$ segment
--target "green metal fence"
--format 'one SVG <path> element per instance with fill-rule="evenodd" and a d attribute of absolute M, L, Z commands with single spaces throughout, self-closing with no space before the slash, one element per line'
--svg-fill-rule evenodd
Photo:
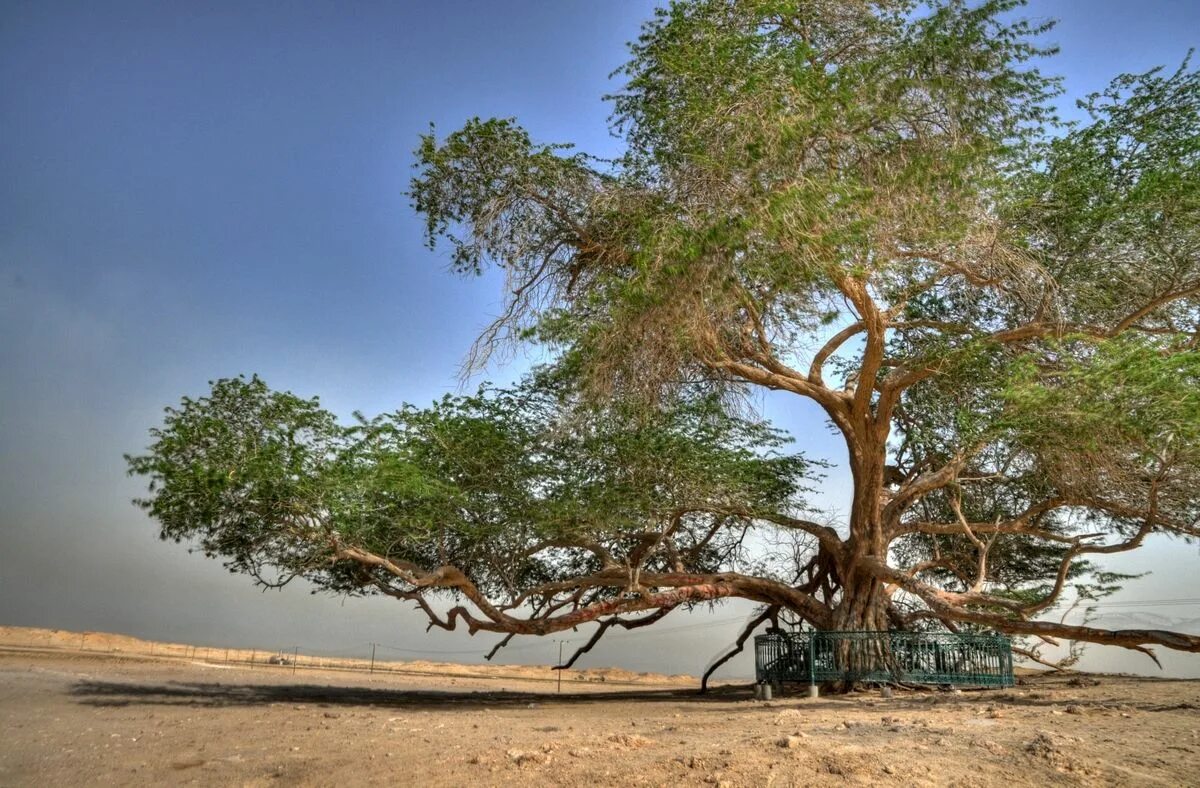
<path fill-rule="evenodd" d="M 875 683 L 899 683 L 985 687 L 1009 687 L 1014 685 L 1010 639 L 1001 635 L 977 635 L 948 633 L 821 631 L 794 633 L 777 631 L 755 637 L 756 677 L 759 683 L 801 682 L 815 684 L 831 681 L 855 681 Z"/>

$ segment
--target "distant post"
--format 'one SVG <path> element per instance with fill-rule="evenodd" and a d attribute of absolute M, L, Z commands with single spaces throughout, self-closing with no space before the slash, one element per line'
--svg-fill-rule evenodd
<path fill-rule="evenodd" d="M 558 671 L 557 692 L 561 695 L 562 673 L 563 673 L 562 666 L 562 662 L 563 642 L 561 639 L 558 644 L 559 646 Z"/>
<path fill-rule="evenodd" d="M 373 641 L 371 644 L 371 654 L 369 671 L 369 675 L 373 674 L 373 670 L 375 659 L 375 655 L 376 645 Z"/>
<path fill-rule="evenodd" d="M 293 674 L 295 676 L 298 665 L 298 646 L 294 646 L 293 665 Z"/>

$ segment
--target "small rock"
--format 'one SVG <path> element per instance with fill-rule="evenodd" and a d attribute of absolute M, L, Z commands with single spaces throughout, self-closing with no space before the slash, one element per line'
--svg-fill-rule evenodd
<path fill-rule="evenodd" d="M 775 720 L 777 724 L 786 724 L 795 721 L 803 716 L 799 710 L 795 709 L 785 709 L 777 714 Z"/>
<path fill-rule="evenodd" d="M 1025 749 L 1029 754 L 1048 758 L 1058 753 L 1058 749 L 1052 737 L 1047 733 L 1043 731 L 1039 731 L 1035 737 L 1025 744 Z"/>
<path fill-rule="evenodd" d="M 1066 707 L 1065 712 L 1068 714 L 1076 715 L 1080 715 L 1084 713 L 1084 708 L 1078 705 L 1073 704 Z"/>
<path fill-rule="evenodd" d="M 643 736 L 635 734 L 630 734 L 620 733 L 608 737 L 609 741 L 628 747 L 635 748 L 639 748 L 654 745 L 654 741 Z"/>
<path fill-rule="evenodd" d="M 546 755 L 534 752 L 528 752 L 516 749 L 511 749 L 506 752 L 507 757 L 518 766 L 523 766 L 527 764 L 541 765 L 550 762 L 550 757 Z"/>
<path fill-rule="evenodd" d="M 779 747 L 787 749 L 794 749 L 800 747 L 802 743 L 802 737 L 791 735 L 778 739 L 776 743 Z"/>

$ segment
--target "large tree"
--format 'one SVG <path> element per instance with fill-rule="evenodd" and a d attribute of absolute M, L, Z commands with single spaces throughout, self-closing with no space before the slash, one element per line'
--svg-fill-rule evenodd
<path fill-rule="evenodd" d="M 538 341 L 556 361 L 522 390 L 459 400 L 345 430 L 317 408 L 241 381 L 173 412 L 149 454 L 132 462 L 158 484 L 147 504 L 169 536 L 192 537 L 251 572 L 265 563 L 316 576 L 337 590 L 371 589 L 417 601 L 438 626 L 538 635 L 598 620 L 598 630 L 651 623 L 676 606 L 737 596 L 764 604 L 763 620 L 785 610 L 821 629 L 875 630 L 923 625 L 992 628 L 1019 635 L 1200 651 L 1200 636 L 1153 630 L 1107 630 L 1045 617 L 1072 587 L 1086 598 L 1112 581 L 1089 558 L 1138 548 L 1149 535 L 1200 536 L 1200 74 L 1190 67 L 1123 76 L 1081 104 L 1089 120 L 1061 125 L 1052 112 L 1058 85 L 1033 64 L 1051 53 L 1035 43 L 1048 27 L 1019 20 L 1019 1 L 707 0 L 672 4 L 644 26 L 612 101 L 614 130 L 627 144 L 618 160 L 597 160 L 558 144 L 538 144 L 511 119 L 473 120 L 448 136 L 423 136 L 411 193 L 433 246 L 448 244 L 456 272 L 505 271 L 507 306 L 472 352 L 477 365 L 504 341 Z M 800 493 L 811 462 L 770 453 L 779 436 L 765 425 L 736 416 L 740 396 L 761 387 L 813 401 L 844 440 L 853 494 L 846 523 L 805 517 Z M 426 598 L 440 589 L 462 593 L 470 603 L 443 616 Z"/>

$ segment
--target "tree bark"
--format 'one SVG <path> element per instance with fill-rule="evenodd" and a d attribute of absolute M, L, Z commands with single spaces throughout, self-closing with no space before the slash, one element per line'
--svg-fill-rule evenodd
<path fill-rule="evenodd" d="M 862 566 L 872 557 L 886 563 L 888 544 L 881 516 L 885 474 L 887 425 L 882 428 L 868 415 L 855 423 L 852 430 L 845 432 L 854 490 L 849 521 L 850 532 L 840 567 L 841 597 L 832 614 L 833 629 L 843 631 L 884 631 L 888 630 L 887 599 L 883 581 Z"/>

